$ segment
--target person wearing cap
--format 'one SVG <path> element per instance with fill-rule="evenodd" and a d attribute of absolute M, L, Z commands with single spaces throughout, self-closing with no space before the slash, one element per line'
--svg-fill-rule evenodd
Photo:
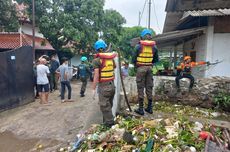
<path fill-rule="evenodd" d="M 81 63 L 78 67 L 77 79 L 81 78 L 80 79 L 82 83 L 80 94 L 81 97 L 84 97 L 85 96 L 85 92 L 87 84 L 87 80 L 90 74 L 90 70 L 87 64 L 86 65 L 87 59 L 88 58 L 84 56 L 82 57 L 81 58 Z"/>
<path fill-rule="evenodd" d="M 61 89 L 61 102 L 72 101 L 71 98 L 72 88 L 70 82 L 69 72 L 68 63 L 68 59 L 65 57 L 63 57 L 62 60 L 62 65 L 60 65 L 58 69 L 57 68 L 56 73 L 58 73 L 60 75 Z M 66 86 L 68 90 L 68 100 L 65 100 L 65 90 Z"/>
<path fill-rule="evenodd" d="M 114 60 L 116 54 L 112 53 L 105 52 L 107 46 L 105 42 L 103 40 L 99 40 L 95 43 L 94 47 L 97 53 L 94 60 L 93 59 L 94 72 L 93 91 L 94 97 L 95 95 L 96 86 L 98 86 L 99 101 L 100 109 L 102 113 L 103 117 L 103 122 L 105 126 L 110 127 L 115 124 L 114 123 L 114 118 L 112 113 L 113 99 L 115 94 L 114 77 L 115 79 L 114 70 L 116 67 Z"/>
<path fill-rule="evenodd" d="M 158 62 L 159 58 L 158 57 L 158 51 L 156 46 L 156 42 L 152 40 L 152 31 L 148 29 L 144 29 L 141 33 L 141 39 L 140 41 L 135 48 L 132 58 L 132 61 L 134 65 L 137 70 L 136 76 L 136 80 L 138 93 L 138 98 L 139 108 L 134 111 L 140 115 L 144 115 L 144 88 L 147 95 L 148 103 L 147 108 L 145 108 L 145 111 L 151 114 L 154 112 L 152 111 L 153 105 L 152 93 L 153 87 L 153 77 L 152 68 L 154 64 L 154 63 Z"/>
<path fill-rule="evenodd" d="M 192 68 L 196 66 L 201 65 L 209 64 L 209 62 L 202 61 L 198 62 L 193 62 L 191 61 L 191 57 L 189 56 L 185 56 L 183 61 L 178 67 L 177 65 L 177 70 L 181 71 L 180 72 L 176 77 L 176 79 L 175 79 L 178 91 L 179 93 L 180 91 L 180 79 L 185 78 L 189 79 L 190 81 L 190 82 L 189 90 L 190 92 L 193 87 L 194 83 L 194 78 L 191 74 L 191 72 Z"/>
<path fill-rule="evenodd" d="M 127 61 L 126 60 L 123 64 L 122 68 L 121 69 L 123 79 L 124 78 L 128 77 L 129 75 L 129 62 Z"/>
<path fill-rule="evenodd" d="M 48 66 L 47 65 L 46 67 L 47 61 L 43 56 L 39 58 L 39 64 L 38 64 L 36 69 L 37 77 L 37 87 L 40 99 L 40 103 L 43 104 L 48 104 L 49 87 L 49 83 L 48 76 L 50 73 Z"/>

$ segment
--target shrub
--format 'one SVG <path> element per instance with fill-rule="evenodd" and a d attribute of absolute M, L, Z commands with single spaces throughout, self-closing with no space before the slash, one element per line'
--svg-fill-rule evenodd
<path fill-rule="evenodd" d="M 129 70 L 129 76 L 136 76 L 136 69 L 134 67 L 130 67 Z"/>
<path fill-rule="evenodd" d="M 216 105 L 217 108 L 220 108 L 224 110 L 230 111 L 230 94 L 228 93 L 220 92 L 219 94 L 214 97 L 214 101 Z"/>

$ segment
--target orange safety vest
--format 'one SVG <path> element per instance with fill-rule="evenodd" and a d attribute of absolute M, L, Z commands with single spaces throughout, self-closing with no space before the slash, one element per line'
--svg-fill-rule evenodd
<path fill-rule="evenodd" d="M 201 65 L 203 65 L 207 63 L 203 61 L 199 61 L 201 62 L 192 62 L 188 63 L 184 64 L 186 63 L 181 63 L 180 66 L 177 66 L 177 69 L 180 69 L 184 72 L 190 74 L 191 73 L 191 69 L 196 66 Z"/>
<path fill-rule="evenodd" d="M 153 48 L 156 44 L 156 42 L 155 41 L 143 40 L 145 41 L 140 41 L 141 49 L 141 50 L 137 58 L 137 63 L 136 61 L 137 66 L 150 66 L 154 63 L 152 63 L 154 55 L 154 51 Z"/>
<path fill-rule="evenodd" d="M 114 53 L 99 53 L 94 57 L 96 57 L 100 58 L 101 66 L 99 70 L 99 82 L 108 82 L 113 81 L 115 77 L 114 74 L 114 68 L 116 67 L 114 61 L 115 56 L 116 58 L 116 54 Z"/>

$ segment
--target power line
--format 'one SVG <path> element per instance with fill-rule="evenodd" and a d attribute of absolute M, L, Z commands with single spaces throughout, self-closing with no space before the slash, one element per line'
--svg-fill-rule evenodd
<path fill-rule="evenodd" d="M 153 1 L 153 5 L 154 13 L 156 20 L 158 30 L 161 31 L 161 29 L 159 25 L 158 18 L 156 12 L 156 8 L 154 0 L 151 1 Z"/>
<path fill-rule="evenodd" d="M 141 20 L 143 16 L 144 11 L 147 3 L 147 0 L 145 0 L 145 2 L 140 16 L 140 23 L 141 21 Z"/>

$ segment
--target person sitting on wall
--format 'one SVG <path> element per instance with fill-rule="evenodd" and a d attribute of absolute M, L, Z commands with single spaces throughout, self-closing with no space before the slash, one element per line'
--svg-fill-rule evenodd
<path fill-rule="evenodd" d="M 205 64 L 209 65 L 211 63 L 203 61 L 197 62 L 193 62 L 192 63 L 191 58 L 190 56 L 186 56 L 185 55 L 184 60 L 178 67 L 177 65 L 177 70 L 180 71 L 177 75 L 175 81 L 176 81 L 176 85 L 177 85 L 178 92 L 180 92 L 180 79 L 185 78 L 189 79 L 190 81 L 190 82 L 189 90 L 190 92 L 193 87 L 194 83 L 194 78 L 191 74 L 191 72 L 192 68 L 199 65 L 203 65 Z"/>

